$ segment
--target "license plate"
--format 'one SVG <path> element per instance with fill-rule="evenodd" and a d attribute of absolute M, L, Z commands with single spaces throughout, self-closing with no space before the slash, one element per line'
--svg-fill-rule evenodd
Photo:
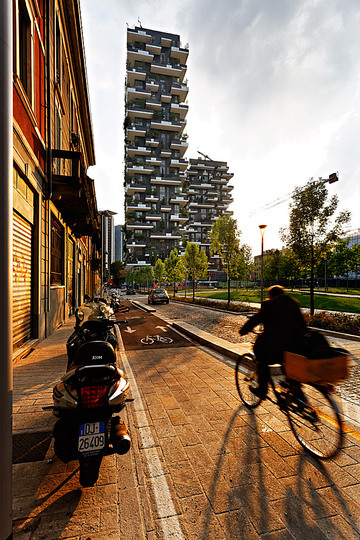
<path fill-rule="evenodd" d="M 104 422 L 92 422 L 88 423 L 80 424 L 79 430 L 78 447 L 78 451 L 82 453 L 88 453 L 99 450 L 103 449 L 105 446 L 105 426 Z"/>

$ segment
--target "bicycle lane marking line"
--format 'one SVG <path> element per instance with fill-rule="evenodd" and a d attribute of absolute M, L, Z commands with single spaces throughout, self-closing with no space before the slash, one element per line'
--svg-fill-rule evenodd
<path fill-rule="evenodd" d="M 133 404 L 134 410 L 139 427 L 140 436 L 143 446 L 156 503 L 158 514 L 165 539 L 185 540 L 173 502 L 168 484 L 161 463 L 145 412 L 145 408 L 132 370 L 125 351 L 119 329 L 116 326 L 116 332 L 119 346 L 118 350 L 123 365 L 127 374 L 130 384 L 131 393 L 134 400 Z"/>

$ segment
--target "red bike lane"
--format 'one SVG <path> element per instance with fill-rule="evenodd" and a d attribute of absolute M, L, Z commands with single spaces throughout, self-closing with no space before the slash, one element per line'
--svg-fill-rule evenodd
<path fill-rule="evenodd" d="M 116 313 L 116 318 L 119 323 L 119 327 L 125 350 L 140 350 L 166 348 L 195 346 L 190 340 L 182 336 L 163 320 L 150 313 L 146 312 L 135 306 L 129 304 L 129 313 Z"/>

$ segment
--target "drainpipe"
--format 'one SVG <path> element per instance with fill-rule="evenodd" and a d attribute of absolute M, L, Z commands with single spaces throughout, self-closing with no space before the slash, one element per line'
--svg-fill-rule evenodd
<path fill-rule="evenodd" d="M 50 308 L 50 238 L 51 233 L 50 228 L 50 206 L 49 201 L 51 200 L 53 187 L 52 180 L 52 118 L 51 95 L 51 66 L 50 61 L 51 51 L 50 28 L 51 0 L 47 0 L 46 3 L 46 83 L 46 109 L 47 113 L 46 122 L 47 129 L 46 130 L 46 162 L 47 186 L 44 197 L 46 204 L 46 216 L 45 225 L 47 228 L 46 241 L 47 273 L 46 271 L 47 281 L 47 295 L 45 315 L 45 334 L 46 338 L 50 334 L 48 327 Z"/>
<path fill-rule="evenodd" d="M 13 12 L 12 8 L 13 2 L 0 2 L 0 104 L 0 179 L 0 265 L 1 269 L 0 292 L 0 374 L 0 476 L 0 538 L 8 540 L 12 537 L 12 390 L 13 386 L 12 373 L 12 222 L 13 200 L 12 174 L 13 160 L 12 120 L 13 102 L 12 96 L 13 88 L 12 60 L 13 56 Z"/>

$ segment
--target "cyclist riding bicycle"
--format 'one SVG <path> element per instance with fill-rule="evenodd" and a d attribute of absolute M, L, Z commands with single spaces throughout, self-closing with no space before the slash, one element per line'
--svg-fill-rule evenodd
<path fill-rule="evenodd" d="M 251 392 L 261 399 L 265 398 L 268 390 L 269 370 L 269 365 L 276 363 L 282 363 L 283 352 L 287 350 L 295 351 L 299 345 L 306 329 L 306 324 L 297 301 L 285 293 L 284 287 L 276 285 L 269 288 L 267 292 L 267 298 L 261 305 L 261 309 L 246 322 L 239 331 L 242 336 L 246 334 L 259 324 L 263 323 L 263 331 L 257 338 L 253 348 L 258 364 L 258 387 L 250 387 Z"/>

